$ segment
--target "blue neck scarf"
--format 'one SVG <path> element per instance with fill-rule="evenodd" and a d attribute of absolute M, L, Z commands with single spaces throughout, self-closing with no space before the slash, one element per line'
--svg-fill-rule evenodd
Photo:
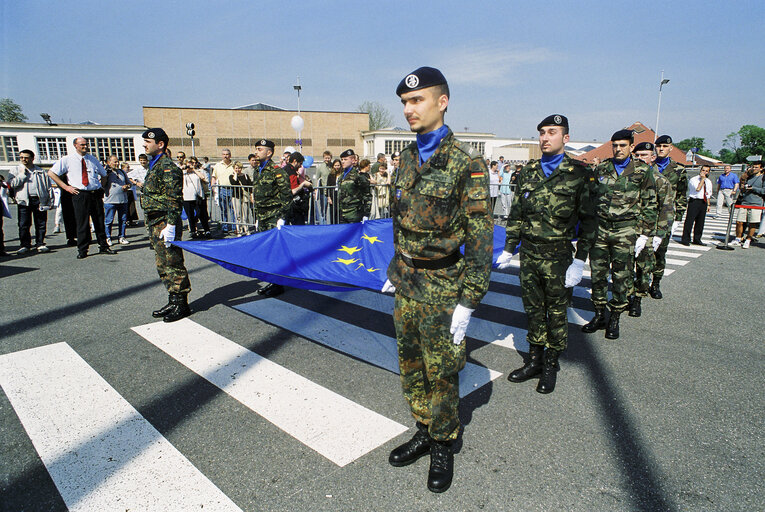
<path fill-rule="evenodd" d="M 258 171 L 259 175 L 261 174 L 263 170 L 266 166 L 268 164 L 268 160 L 264 160 L 264 161 L 260 163 Z"/>
<path fill-rule="evenodd" d="M 565 155 L 564 153 L 554 155 L 543 155 L 541 159 L 541 166 L 546 178 L 549 177 L 560 164 Z"/>
<path fill-rule="evenodd" d="M 654 162 L 658 168 L 660 173 L 663 173 L 666 168 L 670 162 L 671 161 L 669 157 L 665 157 L 663 158 L 656 158 L 658 159 Z"/>
<path fill-rule="evenodd" d="M 416 139 L 419 156 L 420 164 L 421 165 L 433 155 L 442 139 L 448 134 L 449 130 L 448 125 L 443 125 L 443 126 L 431 132 L 424 134 L 417 134 Z"/>
<path fill-rule="evenodd" d="M 162 152 L 160 152 L 160 153 L 156 155 L 150 160 L 149 165 L 149 169 L 153 168 L 153 167 L 158 160 L 162 157 L 164 153 Z"/>
<path fill-rule="evenodd" d="M 614 159 L 613 162 L 618 176 L 620 176 L 631 160 L 631 157 L 627 157 L 627 158 L 621 161 Z"/>

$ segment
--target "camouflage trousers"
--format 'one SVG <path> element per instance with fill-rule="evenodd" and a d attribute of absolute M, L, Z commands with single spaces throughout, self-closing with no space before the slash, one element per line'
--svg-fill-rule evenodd
<path fill-rule="evenodd" d="M 639 297 L 643 297 L 647 296 L 650 284 L 652 272 L 655 266 L 655 255 L 651 243 L 650 237 L 646 245 L 635 260 L 634 289 L 634 294 Z"/>
<path fill-rule="evenodd" d="M 652 270 L 653 276 L 660 279 L 663 277 L 666 265 L 666 254 L 671 237 L 669 232 L 667 233 L 662 240 L 662 241 L 654 256 L 655 262 Z"/>
<path fill-rule="evenodd" d="M 437 441 L 456 440 L 460 429 L 459 413 L 459 372 L 466 364 L 465 342 L 455 346 L 450 332 L 451 320 L 455 305 L 436 305 L 420 302 L 395 293 L 394 320 L 398 349 L 400 376 L 404 396 L 415 419 L 428 426 L 430 436 Z"/>
<path fill-rule="evenodd" d="M 281 218 L 278 213 L 275 213 L 271 211 L 263 211 L 261 212 L 257 212 L 258 232 L 262 232 L 267 231 L 276 227 L 278 219 Z"/>
<path fill-rule="evenodd" d="M 539 345 L 562 351 L 567 347 L 568 329 L 567 309 L 572 296 L 572 288 L 565 288 L 565 273 L 572 261 L 571 253 L 552 259 L 548 256 L 543 257 L 522 250 L 520 265 L 520 278 L 522 299 L 528 322 L 527 340 L 530 344 Z"/>
<path fill-rule="evenodd" d="M 634 286 L 633 280 L 634 250 L 637 235 L 633 225 L 611 228 L 602 224 L 598 228 L 597 238 L 590 252 L 590 259 L 592 290 L 592 302 L 597 307 L 602 307 L 607 304 L 612 311 L 622 311 L 626 309 L 628 302 L 628 297 L 633 294 Z M 608 280 L 609 272 L 612 278 L 612 299 L 607 302 Z"/>
<path fill-rule="evenodd" d="M 165 285 L 169 293 L 188 293 L 191 289 L 188 273 L 185 267 L 184 262 L 183 251 L 179 248 L 174 246 L 166 247 L 163 240 L 159 239 L 160 232 L 165 228 L 167 224 L 164 220 L 148 227 L 151 244 L 154 249 L 157 270 L 160 278 Z M 176 240 L 180 241 L 182 238 L 182 225 L 176 225 Z"/>

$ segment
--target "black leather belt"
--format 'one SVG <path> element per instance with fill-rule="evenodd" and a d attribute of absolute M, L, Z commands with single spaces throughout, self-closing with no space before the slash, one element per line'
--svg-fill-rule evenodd
<path fill-rule="evenodd" d="M 435 270 L 446 268 L 455 264 L 463 257 L 459 251 L 455 251 L 455 252 L 442 258 L 436 259 L 427 259 L 413 258 L 407 254 L 401 253 L 400 251 L 399 255 L 406 265 L 413 268 Z"/>

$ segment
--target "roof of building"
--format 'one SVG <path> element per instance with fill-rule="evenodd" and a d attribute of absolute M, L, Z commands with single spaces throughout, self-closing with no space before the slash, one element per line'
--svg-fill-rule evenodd
<path fill-rule="evenodd" d="M 596 148 L 577 156 L 572 157 L 586 163 L 592 163 L 596 157 L 600 161 L 613 157 L 612 146 L 606 143 Z M 625 128 L 633 131 L 635 144 L 642 142 L 654 142 L 656 138 L 656 133 L 640 122 L 636 122 Z M 685 153 L 681 150 L 673 146 L 669 156 L 673 160 L 683 165 L 692 165 L 692 162 L 686 160 Z"/>
<path fill-rule="evenodd" d="M 240 110 L 247 110 L 268 111 L 285 111 L 285 109 L 271 105 L 259 102 L 257 103 L 236 107 L 233 109 Z"/>

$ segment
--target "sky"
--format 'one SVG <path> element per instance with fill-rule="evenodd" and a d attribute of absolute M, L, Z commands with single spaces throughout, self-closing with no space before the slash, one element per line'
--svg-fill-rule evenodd
<path fill-rule="evenodd" d="M 765 1 L 564 2 L 466 1 L 227 1 L 81 1 L 77 2 L 0 0 L 0 96 L 15 100 L 32 123 L 42 121 L 38 113 L 49 112 L 54 122 L 94 121 L 103 124 L 143 124 L 142 106 L 212 107 L 227 108 L 261 102 L 289 109 L 297 109 L 296 80 L 300 76 L 302 110 L 356 111 L 363 101 L 377 101 L 391 112 L 396 126 L 407 126 L 394 88 L 406 74 L 423 65 L 440 68 L 450 84 L 451 96 L 445 122 L 456 131 L 490 132 L 500 137 L 536 137 L 535 125 L 552 112 L 568 116 L 572 141 L 609 140 L 612 133 L 637 121 L 655 129 L 662 69 L 670 82 L 663 87 L 659 131 L 679 140 L 694 136 L 704 137 L 706 147 L 718 152 L 725 137 L 747 123 L 765 127 L 765 40 L 762 35 Z"/>

